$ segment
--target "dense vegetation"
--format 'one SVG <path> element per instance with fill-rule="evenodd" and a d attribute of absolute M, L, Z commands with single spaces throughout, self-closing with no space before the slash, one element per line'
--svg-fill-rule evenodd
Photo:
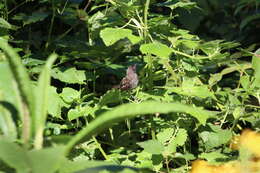
<path fill-rule="evenodd" d="M 230 141 L 244 129 L 248 128 L 259 130 L 260 118 L 260 48 L 258 51 L 260 40 L 258 32 L 260 28 L 259 0 L 145 0 L 2 0 L 0 6 L 0 172 L 38 173 L 111 172 L 189 172 L 192 160 L 203 159 L 215 164 L 243 158 L 247 152 L 238 152 L 230 147 Z M 123 89 L 121 80 L 126 76 L 126 69 L 135 65 L 139 81 L 138 86 Z"/>

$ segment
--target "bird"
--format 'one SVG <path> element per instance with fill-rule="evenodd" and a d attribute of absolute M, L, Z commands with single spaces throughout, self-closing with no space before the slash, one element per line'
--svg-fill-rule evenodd
<path fill-rule="evenodd" d="M 127 68 L 126 75 L 121 81 L 119 85 L 114 86 L 113 88 L 117 88 L 123 90 L 128 90 L 136 88 L 138 84 L 139 80 L 138 81 L 138 76 L 136 72 L 136 64 L 132 65 Z"/>

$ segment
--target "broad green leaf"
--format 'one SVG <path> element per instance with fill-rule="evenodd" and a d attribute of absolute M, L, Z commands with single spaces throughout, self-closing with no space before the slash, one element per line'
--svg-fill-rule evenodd
<path fill-rule="evenodd" d="M 149 140 L 147 141 L 136 143 L 144 149 L 144 151 L 145 151 L 152 154 L 162 154 L 164 147 L 162 143 L 157 140 Z"/>
<path fill-rule="evenodd" d="M 60 147 L 55 147 L 47 148 L 39 150 L 33 150 L 28 152 L 29 162 L 30 160 L 30 166 L 32 169 L 32 173 L 53 173 L 57 171 L 60 167 L 62 163 L 65 158 L 64 153 L 64 147 L 62 146 L 58 146 Z"/>
<path fill-rule="evenodd" d="M 114 90 L 110 90 L 101 97 L 99 102 L 99 106 L 101 106 L 101 107 L 110 103 L 119 103 L 121 99 L 121 94 L 119 90 L 115 89 Z"/>
<path fill-rule="evenodd" d="M 169 58 L 169 57 L 173 51 L 173 50 L 166 45 L 163 44 L 158 42 L 153 43 L 145 44 L 141 45 L 140 50 L 143 54 L 152 54 L 157 56 L 161 58 Z"/>
<path fill-rule="evenodd" d="M 48 106 L 51 102 L 48 102 L 51 100 L 48 98 L 49 94 L 50 83 L 51 73 L 51 67 L 55 60 L 56 60 L 57 56 L 56 54 L 52 54 L 48 59 L 45 66 L 43 68 L 39 78 L 37 88 L 36 87 L 37 92 L 36 97 L 35 116 L 35 130 L 36 134 L 35 139 L 35 145 L 36 149 L 40 149 L 42 147 L 43 139 L 43 132 L 47 116 Z"/>
<path fill-rule="evenodd" d="M 48 104 L 48 113 L 52 115 L 54 117 L 61 118 L 61 110 L 62 106 L 65 106 L 65 104 L 56 91 L 56 88 L 52 86 L 49 89 L 49 97 L 48 97 L 51 102 L 52 103 Z"/>
<path fill-rule="evenodd" d="M 122 39 L 127 38 L 131 41 L 132 44 L 134 44 L 138 43 L 141 39 L 141 38 L 132 34 L 132 30 L 120 28 L 105 28 L 100 32 L 100 36 L 103 40 L 106 46 L 110 46 L 114 44 L 116 42 Z"/>
<path fill-rule="evenodd" d="M 256 86 L 260 86 L 260 49 L 258 49 L 255 53 L 255 54 L 252 59 L 252 66 L 255 72 L 254 74 L 255 78 Z"/>
<path fill-rule="evenodd" d="M 203 153 L 199 155 L 199 158 L 204 159 L 206 159 L 208 162 L 213 163 L 217 163 L 219 158 L 219 160 L 224 160 L 228 158 L 228 156 L 216 151 L 216 152 L 207 153 Z"/>
<path fill-rule="evenodd" d="M 23 148 L 12 142 L 7 141 L 2 139 L 0 139 L 0 159 L 2 160 L 8 165 L 12 168 L 17 169 L 15 170 L 19 173 L 30 173 L 31 171 L 30 166 L 31 166 L 28 160 L 28 156 L 26 152 Z"/>
<path fill-rule="evenodd" d="M 200 86 L 194 86 L 186 87 L 188 86 L 178 87 L 168 87 L 168 91 L 170 92 L 174 92 L 182 95 L 189 96 L 194 96 L 202 98 L 206 98 L 208 97 L 216 99 L 215 98 L 214 93 L 213 93 L 209 90 L 207 85 L 202 85 Z"/>
<path fill-rule="evenodd" d="M 170 143 L 168 145 L 165 150 L 166 153 L 172 153 L 176 152 L 176 148 L 179 146 L 183 146 L 185 143 L 187 139 L 187 131 L 184 129 L 179 129 L 177 133 L 173 139 L 171 139 Z"/>
<path fill-rule="evenodd" d="M 68 119 L 71 121 L 78 118 L 83 116 L 87 116 L 89 113 L 90 115 L 90 113 L 93 108 L 92 108 L 88 106 L 80 107 L 82 106 L 77 106 L 76 108 L 72 109 L 69 110 L 68 115 Z"/>
<path fill-rule="evenodd" d="M 136 154 L 137 156 L 136 160 L 137 162 L 136 166 L 138 167 L 149 168 L 153 168 L 154 164 L 153 165 L 152 154 L 144 151 L 141 152 Z"/>
<path fill-rule="evenodd" d="M 86 140 L 106 128 L 111 126 L 115 123 L 119 122 L 126 119 L 135 117 L 135 116 L 143 114 L 143 115 L 159 113 L 180 112 L 188 113 L 197 119 L 201 124 L 205 124 L 207 119 L 215 115 L 215 112 L 208 111 L 191 105 L 187 105 L 179 103 L 165 103 L 150 101 L 139 103 L 131 103 L 118 106 L 111 110 L 106 112 L 99 116 L 86 127 L 79 132 L 76 136 L 74 136 L 67 146 L 67 152 L 77 143 L 84 139 Z"/>
<path fill-rule="evenodd" d="M 164 144 L 172 138 L 174 131 L 174 129 L 172 128 L 165 128 L 167 129 L 163 129 L 163 131 L 159 132 L 156 136 L 158 140 L 159 141 L 163 144 Z"/>
<path fill-rule="evenodd" d="M 79 99 L 80 95 L 80 92 L 72 88 L 66 87 L 67 88 L 63 88 L 62 93 L 60 95 L 65 102 L 68 103 L 72 103 L 74 100 Z"/>
<path fill-rule="evenodd" d="M 222 41 L 223 43 L 223 40 L 212 40 L 214 41 L 209 41 L 204 43 L 199 46 L 199 47 L 203 52 L 209 56 L 217 53 L 220 52 L 220 45 Z"/>
<path fill-rule="evenodd" d="M 223 130 L 218 126 L 216 126 L 209 124 L 209 126 L 211 129 L 209 131 L 205 130 L 200 133 L 199 132 L 199 136 L 202 140 L 204 144 L 204 147 L 208 150 L 213 149 L 211 148 L 222 146 L 220 145 L 226 144 L 230 139 L 231 141 L 232 136 L 232 132 L 229 130 Z"/>
<path fill-rule="evenodd" d="M 64 82 L 72 84 L 78 83 L 79 84 L 84 84 L 84 82 L 86 79 L 85 72 L 82 70 L 78 70 L 74 67 L 68 68 L 61 67 L 59 68 L 54 68 L 52 71 L 52 77 L 61 81 Z"/>
<path fill-rule="evenodd" d="M 87 168 L 97 167 L 108 166 L 113 165 L 112 162 L 96 161 L 85 160 L 71 161 L 67 159 L 65 159 L 62 163 L 61 167 L 60 168 L 60 172 L 65 173 L 73 173 L 84 170 Z"/>

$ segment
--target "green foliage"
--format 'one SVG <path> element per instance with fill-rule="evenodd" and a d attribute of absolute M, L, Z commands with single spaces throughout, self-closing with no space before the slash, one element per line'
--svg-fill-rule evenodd
<path fill-rule="evenodd" d="M 189 172 L 191 161 L 200 158 L 216 164 L 238 158 L 237 154 L 231 151 L 228 144 L 233 136 L 245 128 L 253 128 L 259 130 L 260 106 L 260 77 L 259 39 L 256 34 L 259 29 L 258 19 L 259 2 L 254 0 L 247 1 L 239 0 L 230 2 L 221 0 L 212 1 L 200 0 L 171 0 L 165 1 L 151 0 L 120 0 L 94 1 L 72 0 L 65 1 L 55 0 L 25 1 L 0 1 L 0 171 L 5 172 L 124 172 Z M 135 64 L 139 80 L 137 88 L 125 91 L 117 89 L 129 66 Z"/>

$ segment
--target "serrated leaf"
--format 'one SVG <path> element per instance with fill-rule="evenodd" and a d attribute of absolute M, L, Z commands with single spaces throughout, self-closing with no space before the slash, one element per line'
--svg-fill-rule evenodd
<path fill-rule="evenodd" d="M 163 131 L 159 132 L 156 136 L 158 140 L 159 141 L 163 144 L 171 139 L 172 136 L 174 132 L 174 129 L 172 128 L 165 128 L 167 129 L 163 129 Z"/>
<path fill-rule="evenodd" d="M 132 34 L 132 30 L 120 28 L 105 28 L 100 32 L 100 36 L 103 40 L 106 46 L 110 46 L 116 42 L 122 39 L 127 38 L 131 41 L 132 44 L 134 44 L 138 43 L 141 39 L 141 38 Z"/>
<path fill-rule="evenodd" d="M 158 42 L 153 43 L 145 44 L 141 45 L 140 50 L 143 54 L 152 54 L 157 56 L 161 58 L 169 58 L 170 54 L 171 56 L 172 50 L 172 49 L 168 47 L 168 46 Z"/>
<path fill-rule="evenodd" d="M 63 87 L 62 93 L 60 93 L 61 98 L 67 103 L 72 103 L 72 102 L 80 97 L 80 92 L 72 88 L 66 87 L 64 89 Z"/>
<path fill-rule="evenodd" d="M 185 143 L 187 139 L 187 131 L 184 129 L 179 129 L 175 137 L 174 136 L 172 140 L 171 138 L 171 142 L 168 145 L 165 150 L 166 150 L 167 153 L 171 153 L 176 152 L 176 148 L 179 146 L 183 146 Z"/>
<path fill-rule="evenodd" d="M 72 84 L 78 83 L 79 84 L 84 84 L 86 79 L 85 72 L 82 70 L 78 70 L 74 67 L 69 68 L 61 67 L 59 68 L 54 68 L 52 71 L 52 77 L 61 81 L 64 82 Z"/>
<path fill-rule="evenodd" d="M 162 154 L 164 147 L 162 143 L 157 140 L 148 140 L 148 141 L 136 143 L 144 149 L 144 151 L 145 151 L 152 154 Z"/>
<path fill-rule="evenodd" d="M 68 119 L 71 121 L 78 118 L 89 114 L 93 108 L 86 106 L 82 107 L 78 106 L 76 108 L 72 109 L 69 110 L 68 115 Z"/>
<path fill-rule="evenodd" d="M 200 133 L 199 134 L 199 135 L 203 142 L 206 149 L 209 150 L 215 147 L 218 147 L 222 145 L 227 143 L 232 137 L 232 132 L 228 130 L 223 130 L 218 126 L 216 126 L 209 124 L 209 127 L 212 129 L 209 131 L 204 131 Z"/>

